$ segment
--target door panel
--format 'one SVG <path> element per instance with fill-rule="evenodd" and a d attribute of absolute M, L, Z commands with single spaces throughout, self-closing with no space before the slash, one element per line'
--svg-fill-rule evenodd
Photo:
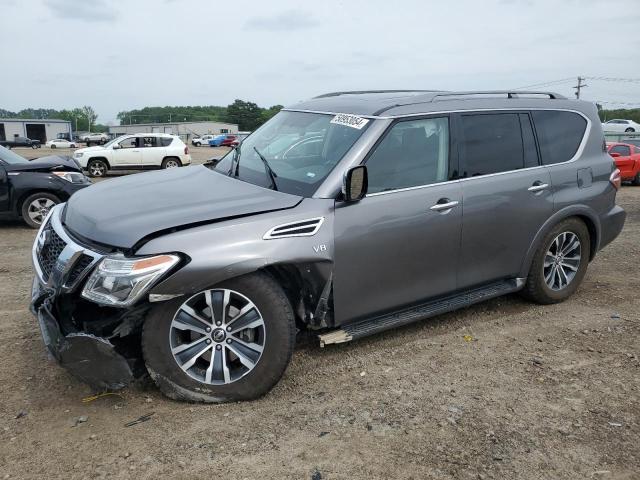
<path fill-rule="evenodd" d="M 464 201 L 460 269 L 458 279 L 458 288 L 464 288 L 502 278 L 516 276 L 520 270 L 524 258 L 537 232 L 552 214 L 554 206 L 550 175 L 545 166 L 531 169 L 463 180 L 462 185 Z M 530 192 L 530 188 L 547 184 L 546 188 Z"/>
<path fill-rule="evenodd" d="M 127 166 L 131 166 L 136 167 L 140 165 L 142 161 L 142 156 L 141 149 L 138 147 L 137 138 L 127 138 L 118 143 L 122 147 L 113 151 L 112 160 L 113 165 L 122 167 Z"/>
<path fill-rule="evenodd" d="M 460 241 L 462 203 L 460 182 L 454 182 L 407 190 L 371 195 L 354 204 L 338 204 L 335 213 L 335 255 L 334 300 L 337 323 L 345 323 L 359 318 L 395 309 L 456 290 L 456 272 Z M 431 209 L 441 198 L 460 202 L 456 207 L 439 212 Z"/>

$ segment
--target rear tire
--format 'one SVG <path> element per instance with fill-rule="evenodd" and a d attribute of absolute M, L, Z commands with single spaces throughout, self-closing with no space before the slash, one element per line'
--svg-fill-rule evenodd
<path fill-rule="evenodd" d="M 87 170 L 90 177 L 105 177 L 108 171 L 108 167 L 107 163 L 103 160 L 99 159 L 90 160 L 87 166 Z"/>
<path fill-rule="evenodd" d="M 177 168 L 182 166 L 182 165 L 179 159 L 174 157 L 168 157 L 163 160 L 161 166 L 162 169 Z"/>
<path fill-rule="evenodd" d="M 214 403 L 255 399 L 265 394 L 279 381 L 287 367 L 293 352 L 296 330 L 292 307 L 280 285 L 266 274 L 257 273 L 225 281 L 217 286 L 199 293 L 190 298 L 182 297 L 161 304 L 153 308 L 147 316 L 143 327 L 142 346 L 144 360 L 151 377 L 162 392 L 171 399 L 195 402 Z M 254 311 L 263 321 L 261 339 L 253 340 L 248 345 L 254 346 L 261 342 L 262 350 L 257 359 L 252 358 L 253 366 L 249 368 L 233 352 L 232 347 L 240 345 L 233 340 L 226 326 L 241 318 L 238 313 L 231 317 L 231 308 L 214 319 L 223 318 L 219 329 L 206 310 L 207 303 L 202 303 L 206 298 L 210 299 L 210 305 L 220 305 L 214 312 L 223 312 L 223 298 L 243 299 L 256 306 Z M 184 314 L 186 304 L 192 305 L 195 312 L 208 323 L 195 322 L 201 329 L 201 333 L 195 333 L 180 323 L 177 328 L 173 318 Z M 199 342 L 193 350 L 179 347 L 186 345 L 193 345 L 195 340 Z M 204 325 L 211 325 L 209 333 L 204 333 Z M 222 297 L 223 292 L 231 292 L 229 297 Z M 187 338 L 178 338 L 178 334 L 187 334 Z M 214 357 L 222 352 L 223 360 Z M 179 352 L 187 355 L 178 360 Z M 196 357 L 195 363 L 191 364 L 192 355 Z M 242 374 L 244 367 L 250 369 Z M 212 292 L 210 297 L 206 297 L 207 292 Z M 233 301 L 229 300 L 227 304 L 232 305 Z M 252 322 L 254 317 L 246 318 Z"/>
<path fill-rule="evenodd" d="M 55 195 L 45 192 L 38 192 L 27 197 L 23 202 L 21 208 L 22 217 L 26 224 L 32 228 L 36 229 L 40 227 L 50 209 L 62 201 Z"/>
<path fill-rule="evenodd" d="M 632 182 L 634 186 L 640 186 L 640 171 L 639 171 L 634 178 Z"/>
<path fill-rule="evenodd" d="M 55 149 L 58 147 L 54 144 L 52 144 L 51 147 L 51 149 Z"/>
<path fill-rule="evenodd" d="M 631 127 L 630 127 L 626 129 L 625 130 L 626 133 L 630 133 L 635 132 L 635 129 Z"/>
<path fill-rule="evenodd" d="M 545 236 L 534 256 L 526 284 L 521 293 L 524 297 L 541 304 L 550 304 L 562 302 L 569 297 L 576 291 L 583 279 L 587 269 L 589 260 L 591 239 L 587 227 L 580 219 L 574 217 L 563 220 L 548 232 Z M 555 249 L 559 243 L 560 254 L 557 265 L 553 264 L 556 257 Z M 575 241 L 580 242 L 577 247 L 571 248 Z M 556 267 L 557 275 L 552 273 L 554 266 Z M 566 242 L 564 244 L 562 235 L 565 235 Z M 579 260 L 572 260 L 578 255 Z M 563 276 L 562 272 L 566 272 Z"/>

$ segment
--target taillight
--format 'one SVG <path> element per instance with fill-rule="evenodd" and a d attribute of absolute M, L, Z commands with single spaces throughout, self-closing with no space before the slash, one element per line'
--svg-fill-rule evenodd
<path fill-rule="evenodd" d="M 620 171 L 617 167 L 611 174 L 609 180 L 610 182 L 616 190 L 619 190 L 621 186 L 621 178 Z"/>
<path fill-rule="evenodd" d="M 184 150 L 184 154 L 186 155 L 190 153 L 189 152 L 188 146 L 185 146 Z"/>

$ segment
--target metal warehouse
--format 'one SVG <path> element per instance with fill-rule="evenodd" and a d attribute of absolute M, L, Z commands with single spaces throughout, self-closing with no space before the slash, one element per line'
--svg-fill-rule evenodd
<path fill-rule="evenodd" d="M 70 139 L 72 132 L 71 122 L 65 120 L 53 119 L 18 119 L 12 118 L 10 119 L 0 119 L 0 141 L 11 140 L 15 137 L 27 137 L 33 140 L 39 140 L 42 144 L 49 140 L 58 138 L 58 134 L 68 134 Z"/>
<path fill-rule="evenodd" d="M 238 125 L 229 123 L 205 121 L 199 122 L 187 122 L 157 123 L 137 124 L 113 126 L 109 127 L 109 133 L 113 136 L 118 136 L 127 134 L 144 133 L 167 133 L 180 136 L 183 140 L 187 141 L 195 137 L 208 134 L 238 133 Z"/>

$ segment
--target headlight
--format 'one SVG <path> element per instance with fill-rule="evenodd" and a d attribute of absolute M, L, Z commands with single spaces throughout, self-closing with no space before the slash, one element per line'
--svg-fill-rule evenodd
<path fill-rule="evenodd" d="M 84 183 L 87 181 L 87 177 L 83 174 L 78 172 L 53 172 L 53 174 L 62 179 L 72 183 Z"/>
<path fill-rule="evenodd" d="M 153 283 L 179 262 L 179 256 L 167 254 L 136 259 L 127 258 L 123 256 L 105 257 L 90 276 L 82 292 L 82 297 L 101 304 L 122 307 L 131 305 L 143 295 Z"/>

